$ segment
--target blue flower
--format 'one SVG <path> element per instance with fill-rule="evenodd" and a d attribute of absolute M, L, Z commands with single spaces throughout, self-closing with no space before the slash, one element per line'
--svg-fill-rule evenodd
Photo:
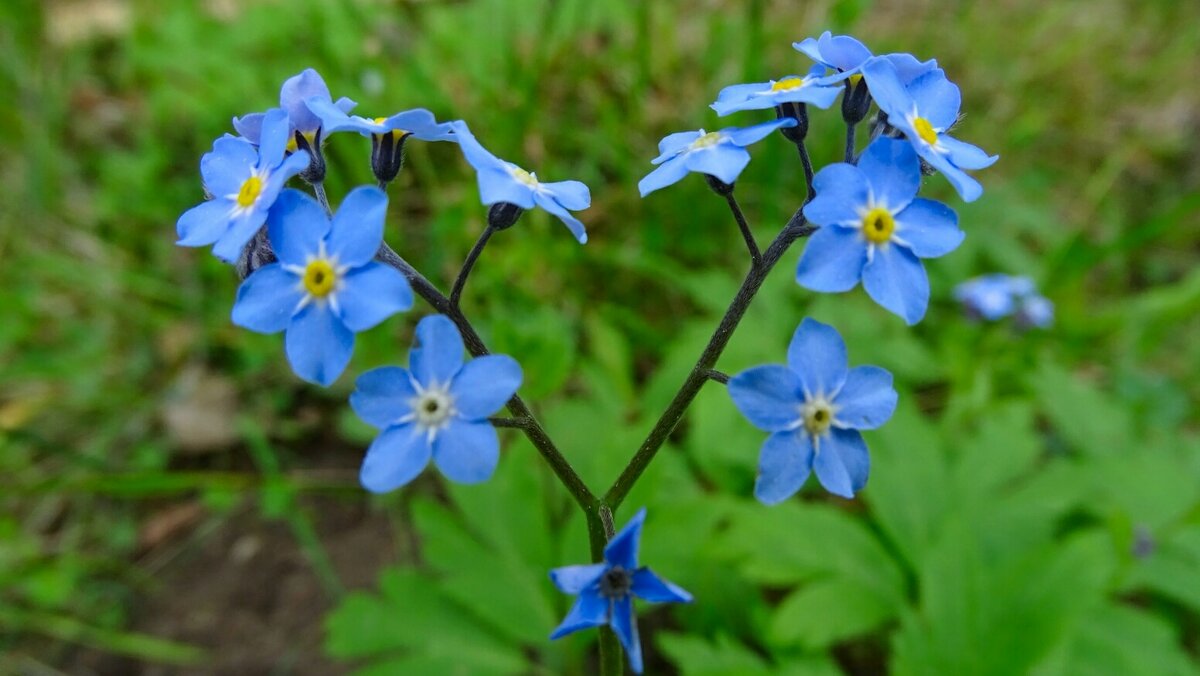
<path fill-rule="evenodd" d="M 213 254 L 227 262 L 235 262 L 244 247 L 266 221 L 268 212 L 287 180 L 308 166 L 309 158 L 305 152 L 297 152 L 285 158 L 288 124 L 284 110 L 275 109 L 265 114 L 262 127 L 262 143 L 257 149 L 245 140 L 226 135 L 214 142 L 212 151 L 203 156 L 200 167 L 206 190 L 213 197 L 185 212 L 177 221 L 178 245 L 202 246 L 214 243 Z"/>
<path fill-rule="evenodd" d="M 834 36 L 827 30 L 817 39 L 809 38 L 793 44 L 794 48 L 808 56 L 816 63 L 835 72 L 821 81 L 827 85 L 848 78 L 853 82 L 859 77 L 862 66 L 873 56 L 870 50 L 855 38 L 845 35 Z M 922 62 L 909 54 L 897 53 L 884 56 L 897 70 L 903 83 L 907 83 L 919 76 L 937 68 L 937 62 L 933 59 Z"/>
<path fill-rule="evenodd" d="M 581 244 L 588 242 L 584 225 L 569 212 L 585 209 L 590 206 L 590 193 L 586 185 L 578 181 L 540 182 L 535 175 L 510 162 L 500 159 L 482 147 L 464 122 L 451 122 L 463 153 L 469 164 L 476 170 L 481 199 L 484 206 L 503 202 L 513 204 L 523 209 L 530 209 L 537 206 L 559 218 L 570 230 Z"/>
<path fill-rule="evenodd" d="M 808 242 L 797 269 L 797 283 L 809 289 L 822 292 L 845 292 L 855 287 L 861 279 L 870 298 L 913 325 L 925 315 L 929 296 L 929 284 L 921 259 L 941 256 L 957 248 L 965 234 L 958 228 L 956 214 L 942 203 L 916 197 L 921 177 L 919 161 L 911 145 L 899 139 L 879 138 L 865 150 L 857 166 L 839 162 L 824 168 L 814 177 L 815 198 L 802 209 L 808 221 L 821 225 Z"/>
<path fill-rule="evenodd" d="M 868 449 L 859 431 L 878 428 L 892 416 L 898 400 L 890 372 L 875 366 L 860 366 L 848 370 L 846 347 L 836 329 L 806 317 L 797 329 L 788 348 L 787 365 L 764 365 L 748 369 L 729 379 L 728 390 L 737 408 L 755 427 L 772 433 L 762 446 L 754 495 L 764 504 L 776 504 L 796 493 L 814 469 L 821 485 L 830 492 L 849 499 L 866 485 L 869 471 Z"/>
<path fill-rule="evenodd" d="M 970 316 L 994 321 L 1009 315 L 1015 315 L 1014 320 L 1018 326 L 1046 328 L 1053 324 L 1054 307 L 1052 302 L 1037 293 L 1032 280 L 1026 277 L 1012 276 L 1000 273 L 994 273 L 974 278 L 960 284 L 955 288 L 954 295 L 962 304 Z"/>
<path fill-rule="evenodd" d="M 347 114 L 357 103 L 343 96 L 335 104 L 332 100 L 331 94 L 322 77 L 311 67 L 297 75 L 287 79 L 281 87 L 280 96 L 280 105 L 286 112 L 289 123 L 289 149 L 295 149 L 294 133 L 298 132 L 308 140 L 310 145 L 316 143 L 316 135 L 321 126 L 321 119 L 309 109 L 308 102 L 313 99 L 324 101 Z M 233 119 L 233 126 L 240 134 L 252 143 L 258 144 L 263 121 L 263 113 L 256 113 Z"/>
<path fill-rule="evenodd" d="M 488 355 L 463 362 L 464 346 L 459 332 L 451 320 L 441 314 L 422 318 L 416 329 L 417 346 L 410 351 L 409 369 L 394 367 L 377 368 L 359 377 L 349 403 L 361 419 L 382 430 L 367 451 L 360 473 L 360 481 L 367 490 L 380 493 L 400 488 L 416 477 L 432 459 L 446 477 L 458 483 L 478 483 L 491 477 L 499 460 L 499 443 L 495 429 L 486 418 L 501 409 L 517 390 L 522 380 L 522 369 L 510 356 Z"/>
<path fill-rule="evenodd" d="M 826 86 L 821 80 L 825 70 L 823 66 L 815 65 L 806 76 L 790 76 L 762 83 L 732 85 L 721 90 L 716 101 L 709 106 L 721 117 L 736 111 L 766 109 L 785 103 L 801 103 L 812 104 L 823 109 L 830 107 L 841 92 L 841 87 Z"/>
<path fill-rule="evenodd" d="M 278 260 L 253 272 L 239 288 L 232 314 L 234 324 L 262 333 L 285 331 L 286 355 L 296 375 L 308 381 L 328 386 L 342 373 L 352 354 L 355 333 L 372 328 L 392 314 L 410 308 L 414 297 L 407 281 L 397 270 L 372 260 L 381 244 L 387 205 L 386 195 L 376 187 L 362 186 L 350 192 L 331 221 L 314 199 L 295 189 L 283 191 L 268 217 L 268 235 Z"/>
<path fill-rule="evenodd" d="M 604 561 L 596 564 L 567 566 L 551 571 L 550 576 L 555 585 L 565 593 L 578 595 L 578 599 L 562 622 L 551 635 L 551 639 L 557 639 L 579 630 L 607 625 L 611 626 L 624 648 L 634 673 L 642 673 L 643 662 L 633 603 L 635 596 L 651 602 L 692 602 L 692 596 L 681 588 L 660 578 L 647 567 L 638 565 L 639 540 L 646 512 L 643 508 L 609 542 L 604 551 Z"/>
<path fill-rule="evenodd" d="M 661 165 L 640 180 L 638 186 L 643 197 L 654 191 L 678 182 L 690 171 L 710 175 L 727 184 L 733 184 L 751 159 L 746 146 L 761 140 L 777 129 L 796 126 L 795 118 L 787 117 L 744 128 L 729 128 L 707 133 L 703 130 L 673 133 L 663 138 L 659 144 L 660 156 L 653 160 L 652 164 Z"/>
<path fill-rule="evenodd" d="M 982 194 L 982 185 L 963 171 L 986 168 L 997 160 L 999 156 L 989 156 L 980 148 L 955 139 L 945 133 L 957 122 L 961 101 L 959 88 L 949 81 L 941 69 L 932 70 L 906 84 L 894 64 L 886 58 L 873 58 L 863 65 L 863 72 L 872 96 L 881 110 L 886 114 L 890 125 L 903 132 L 922 158 L 946 177 L 965 201 L 972 202 Z"/>
<path fill-rule="evenodd" d="M 366 136 L 379 135 L 397 131 L 399 136 L 405 137 L 410 135 L 422 141 L 457 141 L 451 123 L 438 123 L 430 111 L 419 108 L 401 112 L 385 118 L 370 119 L 355 115 L 351 115 L 325 97 L 316 96 L 307 100 L 307 105 L 310 111 L 319 118 L 323 136 L 342 131 L 354 131 Z"/>

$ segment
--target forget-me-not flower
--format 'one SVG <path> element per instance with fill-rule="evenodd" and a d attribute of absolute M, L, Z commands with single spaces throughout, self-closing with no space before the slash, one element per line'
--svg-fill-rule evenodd
<path fill-rule="evenodd" d="M 734 85 L 726 87 L 719 92 L 717 99 L 710 107 L 721 117 L 736 111 L 767 109 L 786 103 L 799 103 L 812 104 L 823 109 L 830 107 L 841 92 L 841 87 L 827 86 L 822 80 L 825 70 L 823 66 L 816 65 L 804 76 L 789 76 L 776 80 L 760 83 Z"/>
<path fill-rule="evenodd" d="M 487 417 L 501 409 L 517 390 L 523 378 L 518 362 L 505 355 L 487 355 L 463 362 L 464 345 L 457 327 L 444 314 L 424 317 L 416 328 L 417 345 L 410 351 L 409 368 L 381 367 L 359 376 L 349 403 L 362 420 L 382 430 L 368 449 L 359 475 L 362 486 L 373 492 L 387 492 L 407 484 L 423 470 L 431 459 L 446 477 L 458 483 L 478 483 L 491 477 L 499 461 L 498 435 Z"/>
<path fill-rule="evenodd" d="M 312 147 L 318 142 L 317 133 L 321 126 L 321 119 L 309 109 L 308 100 L 315 98 L 324 101 L 342 111 L 347 113 L 355 107 L 356 103 L 345 97 L 339 98 L 335 104 L 332 100 L 331 93 L 323 79 L 314 69 L 309 68 L 285 81 L 280 90 L 280 107 L 286 111 L 289 124 L 289 150 L 295 150 L 295 133 L 300 133 Z M 233 118 L 233 126 L 240 134 L 252 143 L 258 144 L 264 119 L 262 113 L 252 113 L 239 118 Z"/>
<path fill-rule="evenodd" d="M 810 238 L 797 269 L 797 283 L 819 292 L 845 292 L 855 287 L 861 279 L 870 298 L 913 325 L 925 315 L 929 296 L 929 283 L 921 258 L 939 257 L 955 249 L 964 237 L 953 210 L 939 202 L 916 197 L 921 177 L 919 161 L 910 143 L 885 137 L 872 141 L 856 165 L 841 163 L 826 166 L 814 178 L 815 198 L 804 207 L 803 214 L 811 222 L 822 226 Z"/>
<path fill-rule="evenodd" d="M 237 260 L 242 250 L 267 219 L 268 212 L 287 180 L 299 173 L 308 165 L 309 156 L 301 151 L 284 158 L 288 129 L 286 113 L 279 108 L 264 114 L 262 129 L 262 144 L 256 148 L 243 139 L 227 135 L 214 142 L 212 151 L 203 156 L 200 167 L 206 190 L 213 197 L 185 212 L 177 221 L 178 244 L 185 246 L 200 246 L 214 244 L 213 252 L 218 258 L 231 263 Z"/>
<path fill-rule="evenodd" d="M 764 138 L 777 129 L 796 126 L 797 122 L 794 118 L 786 117 L 743 128 L 729 128 L 707 133 L 703 130 L 673 133 L 663 138 L 659 144 L 660 156 L 651 161 L 658 167 L 640 180 L 638 186 L 641 196 L 678 182 L 690 171 L 712 176 L 726 184 L 733 184 L 751 159 L 745 147 Z"/>
<path fill-rule="evenodd" d="M 860 41 L 848 35 L 833 36 L 829 30 L 817 38 L 807 38 L 800 42 L 793 43 L 793 47 L 807 56 L 820 65 L 835 72 L 826 76 L 823 82 L 831 84 L 848 78 L 854 83 L 861 75 L 861 68 L 874 54 Z M 897 70 L 902 82 L 906 83 L 925 73 L 937 68 L 937 60 L 920 61 L 910 54 L 902 53 L 895 53 L 881 57 L 890 61 Z"/>
<path fill-rule="evenodd" d="M 961 94 L 958 87 L 948 80 L 941 69 L 932 70 L 906 84 L 892 62 L 884 58 L 872 58 L 861 67 L 872 96 L 881 110 L 886 114 L 890 125 L 903 132 L 921 157 L 946 177 L 965 201 L 972 202 L 982 194 L 982 186 L 964 171 L 986 168 L 997 160 L 999 156 L 989 156 L 980 148 L 953 138 L 946 133 L 957 121 L 961 103 Z"/>
<path fill-rule="evenodd" d="M 869 452 L 859 430 L 875 429 L 891 418 L 898 399 L 890 372 L 875 366 L 860 366 L 848 370 L 846 346 L 836 329 L 807 317 L 797 329 L 788 348 L 787 365 L 765 365 L 751 368 L 731 377 L 727 388 L 738 410 L 756 427 L 772 433 L 762 446 L 754 495 L 766 505 L 781 502 L 799 490 L 813 470 L 825 490 L 848 499 L 865 486 L 869 472 Z"/>
<path fill-rule="evenodd" d="M 993 273 L 974 278 L 958 285 L 954 291 L 955 298 L 960 301 L 970 316 L 994 321 L 1013 314 L 1017 326 L 1046 328 L 1053 323 L 1054 303 L 1037 293 L 1032 280 L 1023 276 L 1013 276 L 1001 273 Z"/>
<path fill-rule="evenodd" d="M 529 172 L 514 164 L 498 158 L 481 145 L 463 121 L 451 123 L 465 158 L 476 171 L 481 200 L 484 205 L 509 203 L 526 210 L 538 206 L 560 219 L 582 245 L 587 242 L 587 235 L 584 225 L 570 213 L 590 207 L 590 192 L 586 185 L 579 181 L 541 182 L 534 173 Z"/>
<path fill-rule="evenodd" d="M 633 602 L 635 596 L 651 602 L 692 602 L 692 597 L 687 591 L 659 577 L 647 567 L 638 565 L 638 553 L 641 531 L 646 512 L 643 507 L 605 546 L 603 563 L 561 567 L 551 571 L 550 576 L 555 585 L 565 593 L 578 595 L 578 599 L 562 622 L 551 635 L 552 640 L 580 630 L 607 625 L 611 626 L 624 648 L 633 672 L 643 672 L 643 661 Z"/>
<path fill-rule="evenodd" d="M 352 353 L 355 333 L 374 327 L 392 314 L 412 307 L 412 290 L 400 271 L 372 260 L 381 245 L 388 198 L 380 189 L 365 185 L 349 192 L 331 221 L 316 200 L 295 189 L 283 191 L 268 217 L 268 236 L 279 262 L 260 267 L 239 288 L 232 315 L 235 324 L 264 334 L 285 331 L 286 354 L 295 373 L 305 380 L 328 386 L 344 371 Z"/>
<path fill-rule="evenodd" d="M 320 119 L 320 126 L 325 136 L 340 131 L 354 131 L 368 137 L 392 132 L 404 137 L 411 136 L 424 141 L 457 141 L 450 122 L 438 123 L 430 111 L 419 108 L 400 112 L 388 117 L 381 117 L 370 119 L 356 115 L 350 115 L 327 97 L 318 97 L 309 98 L 306 103 L 310 111 Z"/>

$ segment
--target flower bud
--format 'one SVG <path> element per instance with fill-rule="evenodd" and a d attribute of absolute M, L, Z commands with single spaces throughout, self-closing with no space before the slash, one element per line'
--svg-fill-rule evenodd
<path fill-rule="evenodd" d="M 798 144 L 803 142 L 808 132 L 809 123 L 806 104 L 798 102 L 788 102 L 776 106 L 777 119 L 790 118 L 797 120 L 796 126 L 781 128 L 780 132 L 791 142 Z"/>
<path fill-rule="evenodd" d="M 395 179 L 402 167 L 404 158 L 403 152 L 404 144 L 410 133 L 405 133 L 398 137 L 395 131 L 388 131 L 382 134 L 371 134 L 372 145 L 371 166 L 376 179 L 382 184 L 388 183 Z"/>
<path fill-rule="evenodd" d="M 307 151 L 310 157 L 310 162 L 307 168 L 300 173 L 300 178 L 311 185 L 323 183 L 326 175 L 326 162 L 321 147 L 321 134 L 322 130 L 318 128 L 312 138 L 312 143 L 305 135 L 298 131 L 295 132 L 295 137 L 297 149 Z"/>
<path fill-rule="evenodd" d="M 497 231 L 503 230 L 513 226 L 519 219 L 525 210 L 513 203 L 505 202 L 497 202 L 490 206 L 487 219 L 488 227 Z"/>
<path fill-rule="evenodd" d="M 852 84 L 850 79 L 846 79 L 845 88 L 842 100 L 842 115 L 847 124 L 856 125 L 864 119 L 870 107 L 872 101 L 865 78 L 859 78 L 856 84 Z"/>
<path fill-rule="evenodd" d="M 734 189 L 734 183 L 725 183 L 715 176 L 708 174 L 704 174 L 707 183 L 712 190 L 719 195 L 724 196 L 731 194 Z"/>

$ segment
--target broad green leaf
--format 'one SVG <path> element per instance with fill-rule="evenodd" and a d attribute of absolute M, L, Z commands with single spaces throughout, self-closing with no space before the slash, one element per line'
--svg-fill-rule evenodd
<path fill-rule="evenodd" d="M 1106 604 L 1086 615 L 1066 653 L 1065 667 L 1060 672 L 1065 676 L 1106 676 L 1110 674 L 1133 676 L 1185 676 L 1200 673 L 1200 669 L 1180 645 L 1178 631 L 1167 622 L 1146 612 L 1122 605 Z"/>
<path fill-rule="evenodd" d="M 1131 452 L 1137 449 L 1133 420 L 1128 410 L 1106 393 L 1059 366 L 1043 363 L 1038 371 L 1031 376 L 1031 384 L 1036 391 L 1040 408 L 1050 419 L 1056 428 L 1077 452 L 1088 455 L 1101 455 Z"/>
<path fill-rule="evenodd" d="M 880 597 L 877 591 L 843 577 L 818 578 L 805 584 L 785 598 L 775 611 L 771 621 L 768 635 L 771 642 L 778 645 L 798 644 L 809 649 L 824 648 L 837 641 L 867 633 L 895 615 L 899 609 L 893 598 Z"/>

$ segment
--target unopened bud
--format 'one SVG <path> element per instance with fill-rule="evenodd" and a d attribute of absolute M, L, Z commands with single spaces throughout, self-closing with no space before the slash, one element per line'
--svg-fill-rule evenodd
<path fill-rule="evenodd" d="M 513 226 L 519 219 L 525 210 L 513 203 L 505 202 L 497 202 L 490 206 L 488 214 L 488 227 L 497 231 L 506 229 Z"/>

